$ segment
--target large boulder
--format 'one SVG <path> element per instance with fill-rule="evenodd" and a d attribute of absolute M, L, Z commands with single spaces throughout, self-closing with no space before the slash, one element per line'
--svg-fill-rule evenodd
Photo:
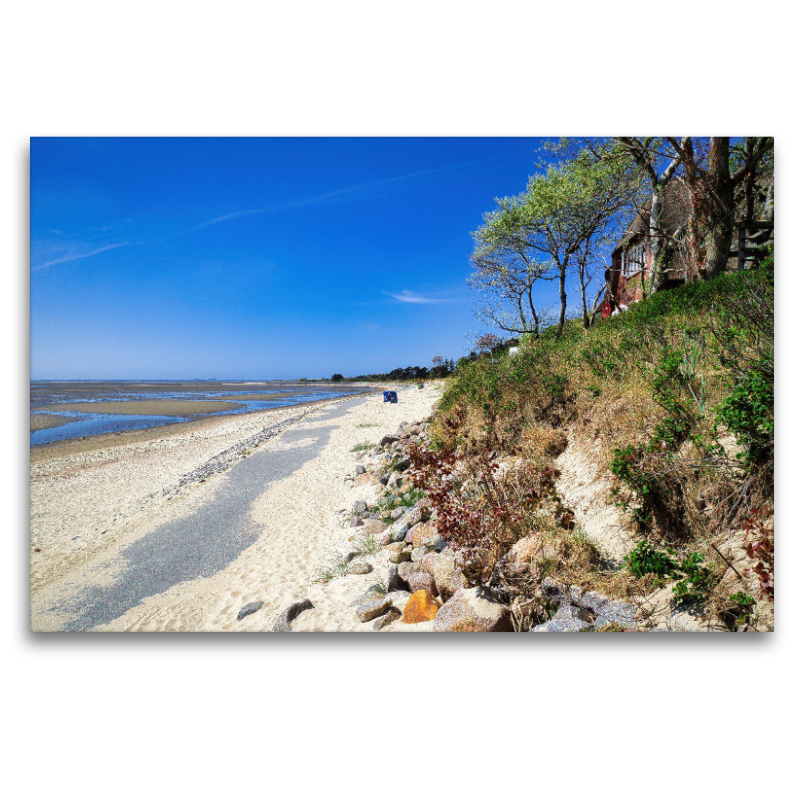
<path fill-rule="evenodd" d="M 440 609 L 440 605 L 431 593 L 425 590 L 421 590 L 413 593 L 405 606 L 403 613 L 403 622 L 406 624 L 412 624 L 429 621 L 435 618 Z"/>
<path fill-rule="evenodd" d="M 513 630 L 510 612 L 486 586 L 469 589 L 460 589 L 441 607 L 434 623 L 434 632 L 504 632 Z"/>

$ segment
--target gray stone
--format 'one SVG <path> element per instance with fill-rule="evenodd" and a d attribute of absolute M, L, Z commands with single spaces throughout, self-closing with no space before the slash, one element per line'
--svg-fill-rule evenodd
<path fill-rule="evenodd" d="M 419 566 L 409 560 L 403 563 L 399 563 L 397 568 L 399 576 L 402 580 L 407 581 L 409 575 L 418 570 Z"/>
<path fill-rule="evenodd" d="M 315 608 L 309 598 L 295 603 L 286 608 L 279 616 L 273 628 L 273 632 L 291 632 L 291 623 L 303 611 Z"/>
<path fill-rule="evenodd" d="M 364 525 L 363 519 L 356 517 L 351 518 L 349 527 L 351 528 L 360 527 Z"/>
<path fill-rule="evenodd" d="M 411 465 L 410 459 L 406 457 L 397 462 L 394 466 L 394 469 L 398 472 L 403 472 L 407 470 Z"/>
<path fill-rule="evenodd" d="M 394 443 L 399 441 L 399 437 L 390 435 L 386 435 L 379 441 L 378 447 L 385 448 Z"/>
<path fill-rule="evenodd" d="M 354 561 L 349 564 L 348 571 L 351 574 L 368 574 L 373 571 L 373 567 L 368 563 L 364 561 Z"/>
<path fill-rule="evenodd" d="M 407 511 L 402 518 L 402 523 L 412 527 L 422 521 L 422 512 L 418 507 L 414 506 Z"/>
<path fill-rule="evenodd" d="M 263 601 L 257 601 L 246 604 L 242 607 L 239 612 L 237 617 L 237 621 L 241 621 L 245 617 L 258 611 L 263 607 Z"/>
<path fill-rule="evenodd" d="M 359 606 L 356 611 L 358 619 L 362 622 L 367 622 L 387 612 L 392 605 L 391 601 L 385 597 L 378 597 Z"/>
<path fill-rule="evenodd" d="M 355 468 L 355 475 L 358 476 L 366 473 L 366 468 L 362 465 L 357 465 Z"/>
<path fill-rule="evenodd" d="M 359 500 L 354 503 L 352 509 L 354 514 L 357 515 L 367 511 L 367 504 L 364 500 Z"/>
<path fill-rule="evenodd" d="M 403 614 L 395 608 L 390 608 L 388 612 L 378 618 L 373 624 L 373 628 L 375 631 L 379 631 L 388 625 L 399 619 Z"/>
<path fill-rule="evenodd" d="M 393 527 L 391 535 L 392 537 L 392 542 L 399 543 L 405 543 L 409 528 L 407 525 L 401 525 L 398 527 Z"/>
<path fill-rule="evenodd" d="M 393 520 L 397 520 L 404 515 L 406 509 L 402 508 L 397 508 L 392 510 L 390 515 Z"/>

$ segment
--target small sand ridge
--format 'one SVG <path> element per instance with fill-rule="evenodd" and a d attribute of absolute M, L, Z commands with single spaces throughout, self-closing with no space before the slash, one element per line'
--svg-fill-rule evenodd
<path fill-rule="evenodd" d="M 322 587 L 313 580 L 335 551 L 343 549 L 355 532 L 342 526 L 340 512 L 360 499 L 374 500 L 375 486 L 350 487 L 343 479 L 356 465 L 355 445 L 376 442 L 403 423 L 422 419 L 431 412 L 440 392 L 429 386 L 425 390 L 401 389 L 398 404 L 384 404 L 380 395 L 337 400 L 303 410 L 292 408 L 221 419 L 213 425 L 152 440 L 57 457 L 31 465 L 31 545 L 32 629 L 37 630 L 83 629 L 125 631 L 261 631 L 270 629 L 280 611 L 295 600 L 310 597 L 318 608 L 308 619 L 316 630 L 345 630 L 360 627 L 349 604 L 360 588 L 374 582 L 374 575 L 349 576 Z M 181 479 L 270 426 L 286 422 L 300 413 L 304 415 L 279 434 L 257 445 L 229 469 L 181 485 Z M 238 609 L 250 601 L 263 601 L 263 609 L 237 622 Z M 228 549 L 223 551 L 196 530 L 214 527 Z M 175 562 L 184 565 L 196 557 L 198 564 L 184 573 L 162 565 Z"/>

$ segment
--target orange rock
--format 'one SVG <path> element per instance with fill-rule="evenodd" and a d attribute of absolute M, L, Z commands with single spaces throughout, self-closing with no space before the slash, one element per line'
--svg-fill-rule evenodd
<path fill-rule="evenodd" d="M 426 546 L 430 546 L 435 542 L 438 537 L 437 529 L 432 523 L 420 522 L 411 529 L 412 538 L 412 542 L 415 547 Z"/>
<path fill-rule="evenodd" d="M 436 616 L 440 606 L 432 594 L 425 590 L 420 590 L 413 593 L 405 606 L 403 613 L 403 622 L 406 624 L 413 624 L 433 620 Z"/>

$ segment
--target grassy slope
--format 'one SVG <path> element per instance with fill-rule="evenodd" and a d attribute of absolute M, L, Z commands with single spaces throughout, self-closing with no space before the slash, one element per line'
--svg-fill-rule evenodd
<path fill-rule="evenodd" d="M 440 448 L 467 457 L 483 452 L 510 452 L 519 446 L 529 463 L 544 465 L 562 448 L 566 429 L 579 441 L 591 442 L 602 467 L 614 480 L 616 502 L 628 510 L 648 553 L 676 549 L 673 560 L 680 565 L 693 553 L 697 565 L 660 573 L 660 580 L 684 578 L 684 597 L 704 603 L 709 614 L 730 618 L 730 568 L 717 556 L 724 544 L 733 542 L 749 516 L 768 519 L 772 506 L 773 434 L 773 310 L 772 263 L 762 270 L 728 275 L 657 294 L 631 307 L 630 311 L 583 331 L 578 320 L 568 324 L 559 338 L 551 328 L 538 342 L 525 342 L 519 356 L 461 362 L 442 399 L 435 428 Z M 627 569 L 633 583 L 644 576 L 657 585 L 660 572 L 652 558 Z M 752 588 L 752 582 L 742 582 L 743 598 Z M 459 426 L 447 426 L 443 420 L 459 418 Z"/>

